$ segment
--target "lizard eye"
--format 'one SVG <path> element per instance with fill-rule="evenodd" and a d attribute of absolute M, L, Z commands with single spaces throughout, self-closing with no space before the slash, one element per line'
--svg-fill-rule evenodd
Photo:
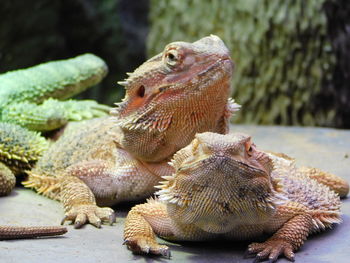
<path fill-rule="evenodd" d="M 177 64 L 178 62 L 178 54 L 176 50 L 170 50 L 166 52 L 165 57 L 166 63 L 171 66 L 173 66 Z"/>
<path fill-rule="evenodd" d="M 171 53 L 169 53 L 167 54 L 168 60 L 175 60 L 175 55 Z"/>
<path fill-rule="evenodd" d="M 143 98 L 145 94 L 145 87 L 142 85 L 141 85 L 138 90 L 137 93 L 137 95 L 142 98 Z"/>

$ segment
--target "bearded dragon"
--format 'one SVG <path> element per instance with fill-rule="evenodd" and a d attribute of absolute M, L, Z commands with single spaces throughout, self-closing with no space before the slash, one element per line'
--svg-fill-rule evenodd
<path fill-rule="evenodd" d="M 223 135 L 207 132 L 196 135 L 191 144 L 176 153 L 171 163 L 175 171 L 171 176 L 164 176 L 165 181 L 158 185 L 158 198 L 150 200 L 146 203 L 133 207 L 126 218 L 124 237 L 126 246 L 134 252 L 170 256 L 169 248 L 164 245 L 159 245 L 155 239 L 156 235 L 172 241 L 236 240 L 253 239 L 265 234 L 273 235 L 262 243 L 252 243 L 248 248 L 248 254 L 256 255 L 257 260 L 269 259 L 273 263 L 281 254 L 294 261 L 294 253 L 304 242 L 310 233 L 314 233 L 341 222 L 340 211 L 340 195 L 345 197 L 349 190 L 349 184 L 337 176 L 312 168 L 297 168 L 293 159 L 285 155 L 269 153 L 258 150 L 248 135 L 242 134 Z"/>
<path fill-rule="evenodd" d="M 207 131 L 226 133 L 228 129 L 229 117 L 239 106 L 229 99 L 233 64 L 227 48 L 219 37 L 211 35 L 193 43 L 181 42 L 174 42 L 167 45 L 164 51 L 148 60 L 138 68 L 124 81 L 118 83 L 126 87 L 126 95 L 122 102 L 111 113 L 113 117 L 91 120 L 81 124 L 72 132 L 67 131 L 60 138 L 43 156 L 32 171 L 28 172 L 29 176 L 24 185 L 36 189 L 39 193 L 62 202 L 65 210 L 63 222 L 69 220 L 74 222 L 76 229 L 89 222 L 99 228 L 103 221 L 114 221 L 113 217 L 114 211 L 108 207 L 99 207 L 113 205 L 122 201 L 139 200 L 150 196 L 154 191 L 154 187 L 164 175 L 170 175 L 174 169 L 167 163 L 174 153 L 190 143 L 196 133 Z"/>

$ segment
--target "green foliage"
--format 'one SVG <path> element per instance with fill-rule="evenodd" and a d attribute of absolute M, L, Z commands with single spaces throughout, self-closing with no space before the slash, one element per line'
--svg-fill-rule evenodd
<path fill-rule="evenodd" d="M 150 17 L 151 23 L 151 30 L 148 40 L 148 51 L 150 56 L 160 52 L 167 43 L 178 40 L 193 41 L 210 34 L 215 34 L 222 38 L 232 52 L 232 57 L 236 64 L 235 74 L 233 82 L 234 91 L 233 97 L 243 106 L 235 120 L 248 123 L 271 124 L 332 125 L 335 113 L 334 109 L 323 107 L 319 103 L 318 98 L 322 91 L 322 84 L 330 80 L 334 63 L 334 58 L 330 44 L 326 37 L 326 18 L 322 9 L 323 1 L 319 0 L 312 1 L 294 0 L 279 1 L 275 0 L 200 0 L 178 1 L 165 0 L 161 1 L 152 0 Z"/>
<path fill-rule="evenodd" d="M 125 12 L 127 16 L 122 26 L 119 7 L 122 0 L 33 0 L 29 1 L 17 0 L 1 0 L 0 15 L 1 19 L 0 28 L 0 73 L 21 68 L 30 67 L 44 62 L 72 57 L 85 53 L 93 53 L 104 59 L 111 70 L 101 84 L 85 92 L 78 97 L 94 99 L 109 105 L 120 100 L 124 93 L 124 89 L 115 83 L 125 77 L 125 72 L 131 71 L 145 60 L 143 43 L 144 37 L 134 40 L 133 34 L 140 35 L 139 30 L 148 32 L 138 24 L 133 23 L 135 19 L 135 14 L 131 15 Z M 144 10 L 145 1 L 137 0 L 137 5 L 143 11 L 136 18 L 147 17 L 147 10 Z"/>

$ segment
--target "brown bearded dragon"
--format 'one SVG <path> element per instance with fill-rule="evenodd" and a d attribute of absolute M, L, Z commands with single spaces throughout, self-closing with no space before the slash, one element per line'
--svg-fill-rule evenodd
<path fill-rule="evenodd" d="M 99 228 L 103 221 L 113 221 L 114 212 L 111 208 L 98 206 L 109 206 L 123 201 L 138 200 L 150 196 L 154 191 L 154 187 L 160 180 L 162 176 L 171 175 L 173 169 L 168 163 L 173 154 L 190 143 L 196 133 L 207 131 L 227 133 L 230 114 L 240 107 L 229 98 L 233 64 L 227 48 L 219 37 L 211 35 L 193 43 L 181 42 L 173 42 L 166 46 L 163 52 L 150 59 L 138 68 L 124 81 L 119 83 L 126 87 L 126 96 L 116 109 L 111 112 L 113 118 L 101 118 L 80 123 L 74 131 L 67 130 L 60 138 L 43 156 L 32 171 L 28 172 L 29 176 L 24 185 L 36 189 L 39 193 L 62 202 L 65 209 L 65 217 L 62 222 L 68 220 L 74 222 L 76 229 L 89 222 Z"/>
<path fill-rule="evenodd" d="M 257 149 L 249 136 L 242 134 L 223 135 L 207 132 L 196 135 L 192 143 L 175 154 L 171 163 L 175 171 L 173 175 L 164 177 L 165 181 L 158 186 L 158 199 L 151 199 L 146 203 L 133 207 L 127 216 L 124 235 L 125 243 L 130 250 L 137 253 L 145 253 L 170 256 L 169 247 L 157 243 L 155 235 L 174 241 L 235 240 L 253 239 L 266 234 L 273 235 L 263 243 L 253 243 L 248 247 L 247 254 L 256 255 L 256 261 L 268 258 L 270 263 L 276 261 L 279 255 L 283 255 L 289 259 L 294 261 L 294 253 L 303 243 L 309 234 L 331 227 L 332 224 L 341 222 L 340 213 L 340 196 L 346 196 L 349 190 L 349 184 L 342 179 L 314 168 L 297 168 L 293 159 L 281 154 L 266 153 Z"/>

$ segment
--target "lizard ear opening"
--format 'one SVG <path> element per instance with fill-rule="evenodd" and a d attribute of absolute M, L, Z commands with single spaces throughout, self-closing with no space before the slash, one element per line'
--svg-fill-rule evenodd
<path fill-rule="evenodd" d="M 145 87 L 142 85 L 141 85 L 138 90 L 137 93 L 137 95 L 142 98 L 143 98 L 145 94 Z"/>

